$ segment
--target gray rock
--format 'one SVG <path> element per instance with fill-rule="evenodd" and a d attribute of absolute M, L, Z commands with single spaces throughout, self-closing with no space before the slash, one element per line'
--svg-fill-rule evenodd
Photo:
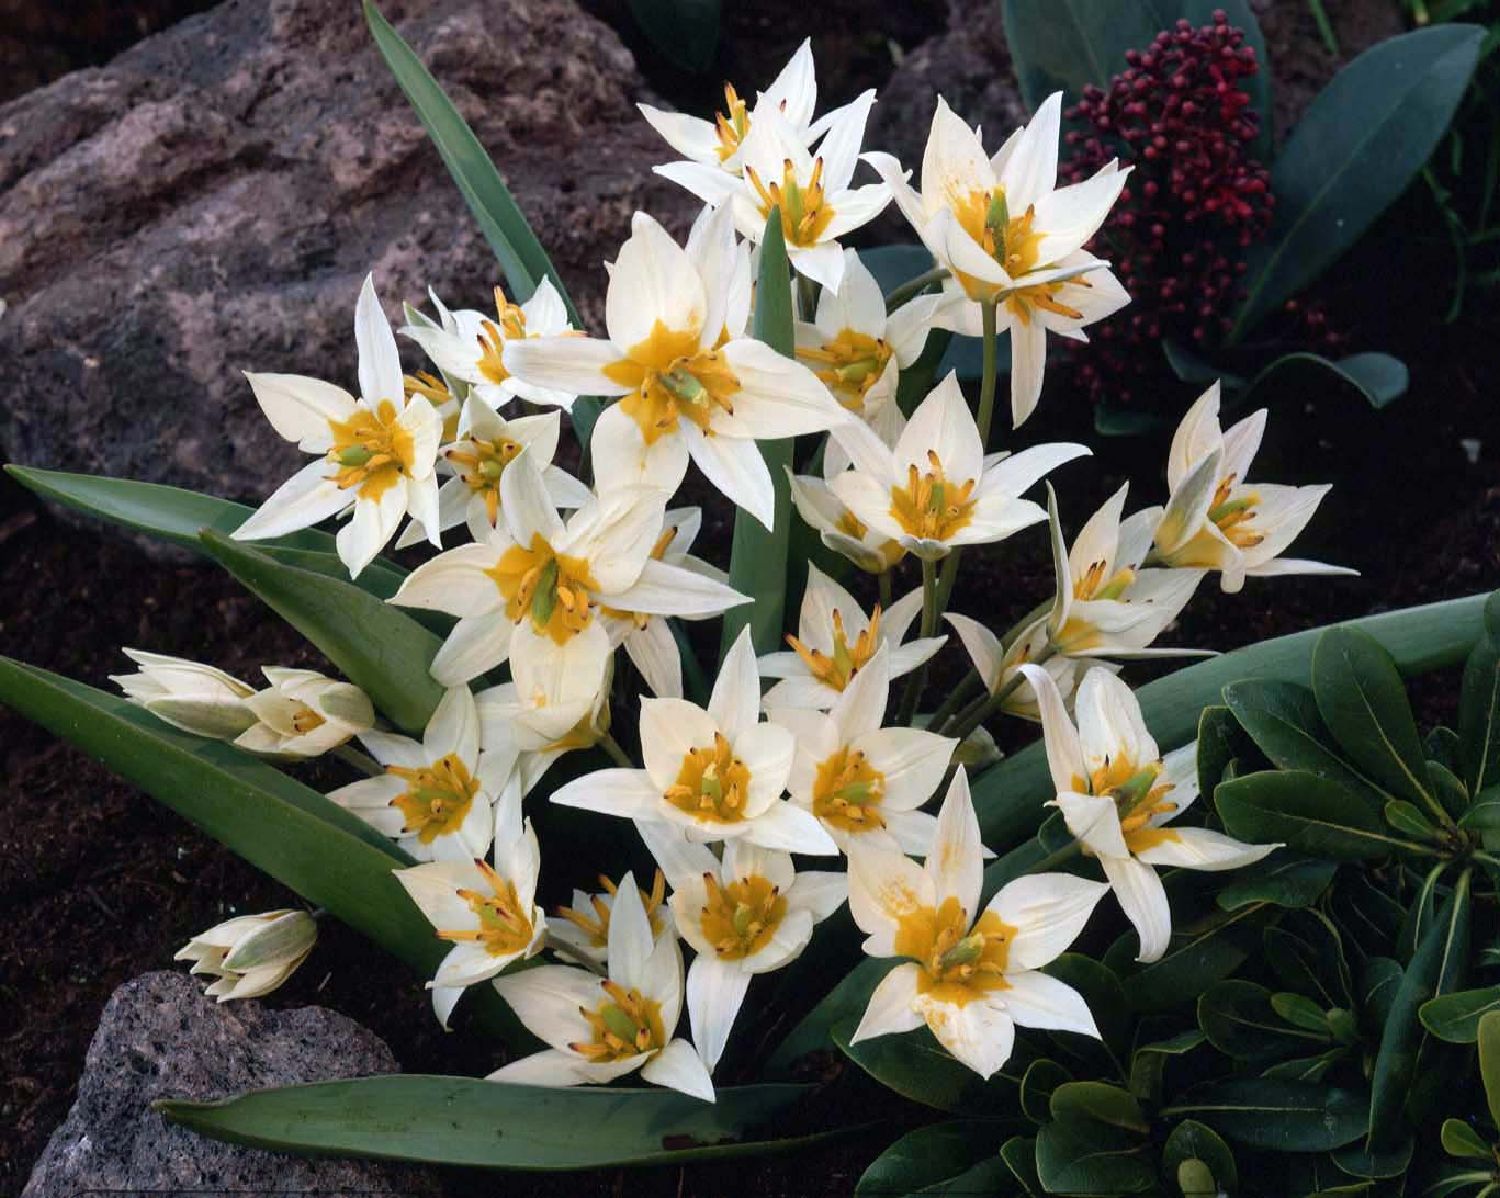
<path fill-rule="evenodd" d="M 373 46 L 353 0 L 230 0 L 134 46 L 103 69 L 78 71 L 0 108 L 0 369 L 0 459 L 166 482 L 237 498 L 262 498 L 304 459 L 267 426 L 239 372 L 246 369 L 299 372 L 353 384 L 352 312 L 361 278 L 371 268 L 390 316 L 432 284 L 448 302 L 481 307 L 499 278 L 495 262 L 434 150 Z M 500 166 L 588 319 L 601 313 L 604 272 L 638 207 L 682 231 L 696 206 L 686 193 L 649 173 L 666 149 L 633 109 L 644 90 L 631 56 L 613 32 L 567 0 L 386 0 L 387 14 L 441 81 Z"/>
<path fill-rule="evenodd" d="M 387 1046 L 371 1032 L 344 1016 L 316 1006 L 278 1012 L 252 1000 L 216 1005 L 185 972 L 151 972 L 123 985 L 109 999 L 87 1054 L 76 1102 L 33 1170 L 21 1198 L 69 1198 L 87 1192 L 209 1191 L 240 1194 L 317 1192 L 323 1194 L 397 1195 L 426 1198 L 440 1192 L 434 1174 L 415 1167 L 374 1162 L 301 1157 L 246 1148 L 205 1138 L 168 1123 L 148 1105 L 157 1097 L 218 1098 L 250 1088 L 396 1072 L 398 1067 Z"/>

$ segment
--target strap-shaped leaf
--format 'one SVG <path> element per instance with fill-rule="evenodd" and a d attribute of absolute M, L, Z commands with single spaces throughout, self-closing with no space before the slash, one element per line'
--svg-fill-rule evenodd
<path fill-rule="evenodd" d="M 367 692 L 375 706 L 398 727 L 410 733 L 419 733 L 442 697 L 442 688 L 429 676 L 429 667 L 441 640 L 402 611 L 383 602 L 347 581 L 277 562 L 260 551 L 211 531 L 202 534 L 204 550 L 305 636 L 355 684 Z"/>
<path fill-rule="evenodd" d="M 31 666 L 0 658 L 0 702 L 73 744 L 184 817 L 249 862 L 425 974 L 433 971 L 447 949 L 392 875 L 394 870 L 414 863 L 403 851 L 350 813 L 266 763 L 228 745 L 180 732 L 124 699 Z M 495 993 L 480 986 L 475 1000 L 487 1025 L 514 1044 L 530 1041 Z"/>
<path fill-rule="evenodd" d="M 165 540 L 199 553 L 204 551 L 199 534 L 207 528 L 226 535 L 235 531 L 254 511 L 241 504 L 174 487 L 131 480 L 6 465 L 6 472 L 29 491 L 68 507 Z M 347 577 L 347 570 L 338 557 L 335 536 L 319 530 L 307 529 L 255 544 L 258 551 L 276 560 L 337 577 Z M 406 575 L 405 569 L 379 558 L 362 571 L 356 585 L 383 599 L 393 595 Z"/>
<path fill-rule="evenodd" d="M 775 495 L 773 528 L 769 531 L 745 510 L 736 511 L 731 553 L 730 585 L 754 601 L 725 613 L 722 626 L 721 654 L 725 653 L 748 623 L 757 654 L 772 652 L 781 644 L 785 608 L 788 549 L 791 514 L 787 470 L 792 465 L 793 439 L 759 442 L 759 448 L 768 466 Z M 790 273 L 779 209 L 774 207 L 767 219 L 757 276 L 753 336 L 789 358 L 795 352 Z"/>
<path fill-rule="evenodd" d="M 1491 986 L 1486 988 L 1460 991 L 1431 999 L 1419 1008 L 1419 1017 L 1424 1027 L 1433 1035 L 1442 1040 L 1454 1043 L 1473 1043 L 1477 1040 L 1480 1021 L 1489 1013 L 1500 1010 L 1500 986 Z"/>
<path fill-rule="evenodd" d="M 1265 1078 L 1243 1077 L 1208 1083 L 1195 1088 L 1159 1113 L 1166 1117 L 1188 1116 L 1203 1121 L 1228 1139 L 1278 1152 L 1316 1152 L 1332 1150 L 1357 1140 L 1366 1130 L 1368 1095 L 1347 1089 Z"/>
<path fill-rule="evenodd" d="M 1296 852 L 1332 860 L 1357 860 L 1384 856 L 1403 848 L 1404 842 L 1386 832 L 1379 816 L 1349 790 L 1306 771 L 1265 771 L 1222 782 L 1215 793 L 1215 805 L 1230 835 L 1255 843 L 1282 842 Z"/>
<path fill-rule="evenodd" d="M 1480 639 L 1467 660 L 1461 686 L 1458 726 L 1459 732 L 1459 750 L 1463 767 L 1464 780 L 1470 793 L 1476 795 L 1481 791 L 1500 783 L 1500 646 L 1494 638 L 1487 636 Z"/>
<path fill-rule="evenodd" d="M 215 1138 L 263 1148 L 497 1168 L 547 1170 L 672 1163 L 747 1155 L 800 1147 L 816 1137 L 777 1141 L 744 1141 L 746 1131 L 773 1118 L 808 1092 L 809 1086 L 783 1084 L 722 1088 L 712 1104 L 666 1089 L 616 1088 L 544 1088 L 438 1075 L 395 1075 L 263 1089 L 216 1102 L 161 1100 L 154 1105 L 168 1119 Z"/>
<path fill-rule="evenodd" d="M 482 144 L 420 59 L 371 0 L 364 0 L 364 14 L 376 44 L 397 82 L 412 105 L 495 255 L 517 302 L 529 299 L 543 278 L 550 278 L 560 294 L 574 327 L 581 327 L 581 320 L 561 278 Z M 571 412 L 579 440 L 585 446 L 602 404 L 595 398 L 579 397 Z"/>

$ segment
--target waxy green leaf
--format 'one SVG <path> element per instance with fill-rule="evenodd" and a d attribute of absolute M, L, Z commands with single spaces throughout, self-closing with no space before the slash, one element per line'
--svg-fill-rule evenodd
<path fill-rule="evenodd" d="M 1153 1193 L 1156 1187 L 1155 1153 L 1149 1141 L 1126 1130 L 1069 1113 L 1039 1128 L 1036 1144 L 1037 1175 L 1048 1193 L 1116 1198 L 1122 1195 Z"/>
<path fill-rule="evenodd" d="M 897 1195 L 932 1194 L 934 1188 L 963 1174 L 996 1154 L 996 1126 L 992 1123 L 949 1121 L 915 1129 L 894 1142 L 864 1170 L 855 1188 L 855 1198 L 892 1198 Z"/>
<path fill-rule="evenodd" d="M 1227 1138 L 1256 1147 L 1279 1152 L 1320 1152 L 1338 1148 L 1357 1140 L 1367 1129 L 1368 1095 L 1342 1088 L 1244 1076 L 1213 1082 L 1195 1088 L 1160 1113 L 1167 1117 L 1187 1116 L 1203 1121 Z"/>
<path fill-rule="evenodd" d="M 1215 794 L 1215 805 L 1229 835 L 1255 843 L 1264 843 L 1275 837 L 1299 853 L 1335 860 L 1355 860 L 1383 856 L 1400 849 L 1405 842 L 1387 833 L 1379 816 L 1346 789 L 1306 771 L 1262 771 L 1222 783 Z"/>
<path fill-rule="evenodd" d="M 1422 1004 L 1419 1010 L 1419 1017 L 1424 1027 L 1433 1035 L 1442 1040 L 1453 1043 L 1473 1043 L 1477 1041 L 1479 1024 L 1483 1017 L 1493 1011 L 1500 1011 L 1500 985 L 1479 989 L 1459 991 L 1434 998 Z"/>

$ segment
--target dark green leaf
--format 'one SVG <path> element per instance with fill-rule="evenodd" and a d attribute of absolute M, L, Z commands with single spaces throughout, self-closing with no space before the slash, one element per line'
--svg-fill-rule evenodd
<path fill-rule="evenodd" d="M 478 1079 L 429 1075 L 390 1075 L 261 1090 L 214 1102 L 160 1100 L 155 1107 L 170 1120 L 217 1139 L 283 1151 L 309 1151 L 471 1166 L 538 1170 L 592 1168 L 631 1164 L 670 1163 L 744 1155 L 800 1147 L 801 1141 L 741 1142 L 747 1130 L 774 1117 L 806 1094 L 808 1086 L 770 1085 L 720 1088 L 712 1105 L 668 1089 L 548 1088 L 504 1084 Z"/>
<path fill-rule="evenodd" d="M 1352 1007 L 1353 1003 L 1353 985 L 1341 935 L 1328 917 L 1316 910 L 1302 910 L 1293 912 L 1276 924 L 1267 928 L 1263 935 L 1265 959 L 1286 988 L 1314 999 L 1324 1009 Z"/>
<path fill-rule="evenodd" d="M 796 1063 L 811 1053 L 833 1049 L 832 1030 L 835 1026 L 852 1020 L 855 1026 L 864 1013 L 874 990 L 887 973 L 899 963 L 895 960 L 867 958 L 850 970 L 780 1043 L 766 1063 L 764 1075 L 771 1078 L 789 1077 Z"/>
<path fill-rule="evenodd" d="M 1132 1021 L 1129 1016 L 1129 1006 L 1119 978 L 1104 964 L 1078 953 L 1064 953 L 1044 967 L 1044 972 L 1077 990 L 1084 998 L 1094 1016 L 1103 1043 L 1119 1056 L 1127 1051 L 1132 1031 Z M 1070 1033 L 1058 1033 L 1066 1037 Z"/>
<path fill-rule="evenodd" d="M 1207 1166 L 1219 1188 L 1230 1193 L 1238 1189 L 1238 1176 L 1232 1152 L 1224 1141 L 1212 1128 L 1194 1119 L 1185 1119 L 1176 1126 L 1168 1136 L 1162 1150 L 1162 1164 L 1168 1175 L 1176 1175 L 1181 1164 L 1189 1159 L 1197 1159 Z"/>
<path fill-rule="evenodd" d="M 1310 352 L 1298 351 L 1283 355 L 1264 367 L 1249 383 L 1238 402 L 1247 408 L 1275 405 L 1284 398 L 1311 395 L 1367 404 L 1372 408 L 1381 409 L 1406 392 L 1409 382 L 1407 367 L 1400 360 L 1382 353 L 1367 353 L 1335 361 Z"/>
<path fill-rule="evenodd" d="M 1066 91 L 1069 101 L 1078 99 L 1087 84 L 1107 86 L 1112 77 L 1126 69 L 1125 54 L 1128 49 L 1144 49 L 1163 26 L 1149 3 L 1120 5 L 1109 0 L 1003 0 L 1003 21 L 1005 34 L 1023 101 L 1034 112 L 1052 91 Z"/>
<path fill-rule="evenodd" d="M 429 675 L 429 666 L 442 642 L 408 615 L 347 582 L 276 562 L 256 549 L 208 531 L 202 537 L 204 549 L 242 583 L 303 634 L 353 682 L 368 694 L 378 710 L 401 730 L 419 734 L 442 697 L 442 688 Z"/>
<path fill-rule="evenodd" d="M 1072 1074 L 1063 1066 L 1056 1062 L 1046 1059 L 1038 1059 L 1029 1065 L 1022 1077 L 1019 1092 L 1019 1102 L 1023 1114 L 1034 1122 L 1045 1123 L 1051 1116 L 1051 1095 L 1057 1087 L 1073 1080 Z"/>
<path fill-rule="evenodd" d="M 1225 687 L 1224 696 L 1230 710 L 1270 761 L 1284 770 L 1305 770 L 1340 785 L 1378 809 L 1382 796 L 1346 761 L 1320 715 L 1314 693 L 1306 687 L 1273 679 L 1248 679 Z"/>
<path fill-rule="evenodd" d="M 963 1111 L 967 1114 L 1012 1112 L 1018 1087 L 1009 1077 L 998 1074 L 988 1082 L 951 1056 L 924 1027 L 908 1033 L 880 1036 L 851 1045 L 849 1041 L 858 1023 L 850 1020 L 833 1028 L 832 1039 L 840 1050 L 876 1080 L 904 1098 L 944 1111 Z M 1014 1057 L 1011 1063 L 1019 1075 L 1021 1067 Z"/>
<path fill-rule="evenodd" d="M 1426 763 L 1429 786 L 1450 818 L 1457 820 L 1466 814 L 1470 805 L 1470 793 L 1464 783 L 1445 764 L 1429 759 Z"/>
<path fill-rule="evenodd" d="M 1262 926 L 1268 917 L 1263 907 L 1254 904 L 1230 913 L 1216 913 L 1174 933 L 1171 948 L 1162 959 L 1146 966 L 1128 979 L 1125 984 L 1127 997 L 1133 1009 L 1139 1012 L 1161 1011 L 1192 1002 L 1210 986 L 1237 970 L 1255 948 Z"/>
<path fill-rule="evenodd" d="M 1332 1067 L 1348 1055 L 1348 1047 L 1340 1046 L 1311 1057 L 1296 1058 L 1275 1063 L 1262 1070 L 1261 1076 L 1270 1079 L 1307 1084 L 1319 1084 L 1326 1078 Z"/>
<path fill-rule="evenodd" d="M 1185 1055 L 1208 1042 L 1200 1030 L 1194 1028 L 1165 1040 L 1154 1041 L 1137 1047 L 1130 1058 L 1129 1077 L 1129 1090 L 1145 1103 L 1154 1107 L 1160 1097 L 1167 1065 L 1173 1058 Z"/>
<path fill-rule="evenodd" d="M 1477 1041 L 1480 1072 L 1487 1099 L 1491 1123 L 1500 1128 L 1500 1012 L 1491 1012 L 1482 1017 L 1479 1023 Z"/>
<path fill-rule="evenodd" d="M 1361 983 L 1361 1008 L 1373 1028 L 1379 1031 L 1387 1022 L 1404 974 L 1403 968 L 1396 960 L 1386 957 L 1373 957 L 1366 960 Z"/>
<path fill-rule="evenodd" d="M 1036 1145 L 1037 1176 L 1047 1192 L 1057 1194 L 1117 1197 L 1123 1195 L 1150 1193 L 1156 1188 L 1156 1176 L 1151 1145 L 1121 1129 L 1074 1116 L 1069 1116 L 1052 1121 L 1039 1130 Z"/>
<path fill-rule="evenodd" d="M 1227 978 L 1208 988 L 1198 999 L 1197 1016 L 1200 1027 L 1218 1050 L 1238 1060 L 1265 1063 L 1310 1050 L 1328 1039 L 1326 1034 L 1319 1036 L 1291 1026 L 1273 1010 L 1270 991 L 1254 982 Z"/>
<path fill-rule="evenodd" d="M 924 1192 L 930 1187 L 961 1174 L 997 1152 L 994 1124 L 951 1121 L 931 1125 L 909 1132 L 893 1143 L 865 1169 L 855 1188 L 856 1198 L 890 1198 Z"/>
<path fill-rule="evenodd" d="M 1390 828 L 1398 834 L 1413 840 L 1433 842 L 1441 839 L 1441 831 L 1413 804 L 1403 800 L 1393 800 L 1386 803 L 1383 810 L 1385 821 Z"/>
<path fill-rule="evenodd" d="M 1440 764 L 1450 771 L 1461 771 L 1461 753 L 1457 733 L 1448 727 L 1438 726 L 1428 732 L 1425 742 L 1425 746 L 1430 762 Z"/>
<path fill-rule="evenodd" d="M 1204 708 L 1198 722 L 1196 766 L 1199 794 L 1211 795 L 1232 760 L 1254 750 L 1254 745 L 1242 726 L 1226 706 L 1215 705 Z"/>
<path fill-rule="evenodd" d="M 1074 1117 L 1144 1134 L 1149 1132 L 1150 1127 L 1136 1098 L 1126 1090 L 1116 1086 L 1096 1081 L 1063 1082 L 1052 1091 L 1049 1102 L 1050 1112 L 1055 1119 Z"/>
<path fill-rule="evenodd" d="M 1273 166 L 1271 186 L 1278 200 L 1272 233 L 1252 257 L 1245 300 L 1231 332 L 1231 340 L 1242 338 L 1260 319 L 1307 286 L 1346 251 L 1415 177 L 1444 133 L 1473 72 L 1484 30 L 1448 23 L 1382 41 L 1344 68 L 1314 101 L 1296 127 Z"/>
<path fill-rule="evenodd" d="M 1354 1177 L 1373 1179 L 1387 1179 L 1399 1177 L 1406 1172 L 1411 1162 L 1414 1143 L 1410 1136 L 1382 1152 L 1372 1152 L 1361 1144 L 1351 1144 L 1333 1153 L 1333 1160 L 1340 1169 Z"/>
<path fill-rule="evenodd" d="M 1036 1142 L 1035 1138 L 1013 1137 L 1002 1145 L 1000 1155 L 1012 1175 L 1029 1198 L 1040 1198 L 1045 1192 L 1037 1172 L 1036 1161 Z"/>
<path fill-rule="evenodd" d="M 1344 788 L 1305 771 L 1267 771 L 1223 782 L 1215 792 L 1215 804 L 1228 834 L 1256 844 L 1278 839 L 1295 851 L 1334 860 L 1355 860 L 1383 856 L 1402 847 L 1404 842 L 1385 833 L 1380 819 L 1365 803 Z"/>
<path fill-rule="evenodd" d="M 1299 856 L 1284 850 L 1280 850 L 1262 861 L 1235 873 L 1232 881 L 1218 892 L 1217 902 L 1222 909 L 1232 911 L 1251 903 L 1270 903 L 1281 907 L 1300 908 L 1311 906 L 1325 892 L 1335 876 L 1337 866 L 1335 862 Z"/>
<path fill-rule="evenodd" d="M 1461 686 L 1458 735 L 1464 780 L 1471 794 L 1476 794 L 1500 781 L 1500 647 L 1491 638 L 1482 638 L 1477 642 L 1466 663 Z"/>
<path fill-rule="evenodd" d="M 1500 1011 L 1500 985 L 1486 988 L 1453 992 L 1427 1001 L 1419 1008 L 1419 1017 L 1424 1027 L 1433 1035 L 1444 1041 L 1455 1043 L 1473 1043 L 1477 1041 L 1479 1021 L 1491 1011 Z"/>
<path fill-rule="evenodd" d="M 757 654 L 769 653 L 781 647 L 786 598 L 787 561 L 791 512 L 787 472 L 792 464 L 793 439 L 786 438 L 758 443 L 771 477 L 775 493 L 773 529 L 768 530 L 746 510 L 736 510 L 731 554 L 730 585 L 754 601 L 726 612 L 722 622 L 721 655 L 726 654 L 742 630 L 749 625 Z M 792 357 L 794 342 L 790 273 L 779 209 L 774 207 L 767 221 L 759 256 L 753 336 L 781 354 Z"/>
<path fill-rule="evenodd" d="M 1487 1160 L 1492 1159 L 1492 1148 L 1470 1125 L 1456 1118 L 1448 1118 L 1443 1123 L 1440 1135 L 1442 1147 L 1449 1155 Z"/>
<path fill-rule="evenodd" d="M 1165 1117 L 1190 1116 L 1202 1120 L 1230 1139 L 1276 1152 L 1316 1152 L 1333 1150 L 1358 1139 L 1367 1129 L 1368 1095 L 1335 1087 L 1303 1084 L 1263 1078 L 1233 1078 L 1201 1085 L 1161 1112 Z"/>

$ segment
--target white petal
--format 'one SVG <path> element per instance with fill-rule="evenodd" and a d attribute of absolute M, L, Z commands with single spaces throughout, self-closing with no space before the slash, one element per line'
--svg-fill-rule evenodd
<path fill-rule="evenodd" d="M 378 500 L 356 499 L 353 517 L 338 531 L 336 542 L 340 559 L 350 571 L 351 578 L 358 576 L 395 534 L 407 508 L 408 483 L 403 479 L 384 489 Z"/>
<path fill-rule="evenodd" d="M 956 773 L 938 815 L 938 829 L 924 867 L 931 878 L 938 904 L 949 897 L 954 897 L 972 920 L 978 913 L 983 871 L 983 846 L 977 819 L 970 796 L 966 771 L 961 767 Z"/>
<path fill-rule="evenodd" d="M 951 1004 L 921 993 L 916 1000 L 916 1006 L 940 1043 L 961 1063 L 987 1079 L 1000 1069 L 1010 1057 L 1014 1044 L 1015 1023 L 1000 1006 L 980 999 L 960 1005 Z"/>
<path fill-rule="evenodd" d="M 1137 859 L 1148 864 L 1204 871 L 1222 871 L 1236 869 L 1262 859 L 1280 846 L 1276 844 L 1254 845 L 1245 843 L 1210 829 L 1189 827 L 1173 828 L 1161 829 L 1166 838 L 1136 854 Z"/>
<path fill-rule="evenodd" d="M 823 431 L 847 422 L 849 417 L 825 386 L 806 366 L 791 358 L 785 357 L 761 342 L 746 339 L 729 342 L 720 352 L 740 384 L 740 390 L 732 397 L 733 417 L 723 425 L 736 436 L 761 440 L 776 439 Z"/>
<path fill-rule="evenodd" d="M 1153 763 L 1160 757 L 1156 743 L 1145 726 L 1138 702 L 1126 684 L 1107 670 L 1095 667 L 1087 672 L 1079 686 L 1074 705 L 1085 761 L 1092 769 L 1104 765 L 1106 761 L 1126 757 L 1137 769 Z"/>
<path fill-rule="evenodd" d="M 331 422 L 348 420 L 355 406 L 355 399 L 340 387 L 306 376 L 270 373 L 245 373 L 246 378 L 264 415 L 281 437 L 298 445 L 305 452 L 322 454 L 332 447 Z"/>
<path fill-rule="evenodd" d="M 557 804 L 605 814 L 637 819 L 650 817 L 661 797 L 661 792 L 651 781 L 645 770 L 612 768 L 592 772 L 567 783 L 552 793 L 551 801 Z"/>
<path fill-rule="evenodd" d="M 856 923 L 868 936 L 864 951 L 873 956 L 894 956 L 894 934 L 904 917 L 937 905 L 937 898 L 930 874 L 901 853 L 856 843 L 850 845 L 848 878 L 850 911 Z"/>
<path fill-rule="evenodd" d="M 645 768 L 658 792 L 675 783 L 687 752 L 694 748 L 711 746 L 719 729 L 713 718 L 702 709 L 683 699 L 643 699 L 641 704 L 640 737 Z"/>
<path fill-rule="evenodd" d="M 650 986 L 649 964 L 656 943 L 633 875 L 627 873 L 620 882 L 611 905 L 607 957 L 611 979 L 626 987 L 638 989 L 645 993 L 655 995 L 655 987 Z"/>
<path fill-rule="evenodd" d="M 463 545 L 444 552 L 417 567 L 403 582 L 390 602 L 400 606 L 442 611 L 459 617 L 483 615 L 498 610 L 504 603 L 493 576 L 484 572 L 495 568 L 504 548 L 494 543 Z"/>
<path fill-rule="evenodd" d="M 1018 970 L 1033 970 L 1048 964 L 1069 947 L 1081 932 L 1096 905 L 1110 888 L 1105 884 L 1060 873 L 1045 873 L 1026 876 L 1005 884 L 986 908 L 1017 931 L 1008 948 L 1008 967 Z"/>
<path fill-rule="evenodd" d="M 914 1006 L 920 967 L 914 963 L 907 962 L 899 965 L 888 973 L 875 988 L 860 1022 L 850 1039 L 851 1044 L 883 1035 L 908 1032 L 922 1026 L 923 1019 Z"/>
<path fill-rule="evenodd" d="M 1039 971 L 1027 971 L 1006 975 L 1007 988 L 999 996 L 1005 1008 L 1017 1025 L 1024 1027 L 1073 1032 L 1099 1038 L 1097 1027 L 1085 1000 L 1077 990 Z"/>
<path fill-rule="evenodd" d="M 1046 670 L 1031 664 L 1022 664 L 1019 668 L 1030 684 L 1036 696 L 1043 727 L 1046 751 L 1053 784 L 1059 794 L 1072 791 L 1088 778 L 1088 773 L 1078 732 L 1068 714 L 1061 694 L 1055 681 Z"/>
<path fill-rule="evenodd" d="M 711 1079 L 707 1069 L 692 1045 L 680 1038 L 670 1042 L 641 1068 L 641 1077 L 653 1084 L 670 1088 L 707 1102 L 715 1101 Z"/>
<path fill-rule="evenodd" d="M 752 821 L 746 836 L 753 843 L 762 847 L 809 855 L 837 855 L 838 847 L 812 813 L 779 799 Z"/>
<path fill-rule="evenodd" d="M 1137 960 L 1147 962 L 1160 960 L 1171 942 L 1171 911 L 1162 883 L 1152 867 L 1128 856 L 1122 857 L 1101 857 L 1100 862 L 1123 911 L 1138 933 L 1140 948 Z"/>
<path fill-rule="evenodd" d="M 390 401 L 399 407 L 404 406 L 404 386 L 399 354 L 394 335 L 376 296 L 372 275 L 367 275 L 361 288 L 355 315 L 355 332 L 358 351 L 358 370 L 362 397 L 373 408 L 383 401 Z"/>
<path fill-rule="evenodd" d="M 236 540 L 259 540 L 278 536 L 312 526 L 346 509 L 353 501 L 353 492 L 342 489 L 328 478 L 329 464 L 321 458 L 305 466 L 279 487 L 231 536 Z"/>
<path fill-rule="evenodd" d="M 723 961 L 712 955 L 699 955 L 688 970 L 686 986 L 686 998 L 693 1042 L 710 1072 L 718 1063 L 737 1015 L 746 995 L 751 975 L 737 964 Z"/>
<path fill-rule="evenodd" d="M 958 613 L 946 612 L 945 619 L 954 628 L 987 689 L 994 691 L 1000 682 L 1002 665 L 1004 660 L 1004 648 L 999 638 L 980 622 Z"/>
<path fill-rule="evenodd" d="M 733 643 L 722 664 L 708 703 L 708 713 L 729 740 L 736 743 L 753 729 L 759 721 L 760 701 L 759 677 L 748 624 Z"/>
<path fill-rule="evenodd" d="M 649 339 L 658 322 L 668 330 L 698 332 L 705 318 L 707 305 L 700 276 L 687 252 L 651 217 L 638 211 L 633 217 L 631 235 L 621 247 L 612 272 L 606 298 L 606 324 L 611 340 L 620 347 L 632 347 Z"/>
<path fill-rule="evenodd" d="M 482 615 L 460 618 L 433 659 L 430 669 L 433 678 L 445 686 L 456 686 L 468 682 L 505 661 L 515 627 L 501 609 Z"/>
<path fill-rule="evenodd" d="M 599 978 L 581 969 L 558 965 L 544 965 L 495 978 L 493 985 L 527 1029 L 554 1048 L 565 1049 L 569 1043 L 590 1037 L 589 1026 L 579 1012 L 580 1007 L 593 1011 L 605 998 Z"/>
<path fill-rule="evenodd" d="M 774 523 L 775 495 L 770 474 L 760 450 L 754 441 L 704 435 L 693 422 L 683 421 L 681 434 L 692 458 L 709 481 L 738 507 L 745 510 L 770 531 Z"/>
<path fill-rule="evenodd" d="M 1068 830 L 1092 852 L 1102 857 L 1122 857 L 1130 855 L 1120 829 L 1118 809 L 1113 799 L 1107 796 L 1096 796 L 1070 791 L 1058 793 L 1055 804 L 1062 814 Z"/>

